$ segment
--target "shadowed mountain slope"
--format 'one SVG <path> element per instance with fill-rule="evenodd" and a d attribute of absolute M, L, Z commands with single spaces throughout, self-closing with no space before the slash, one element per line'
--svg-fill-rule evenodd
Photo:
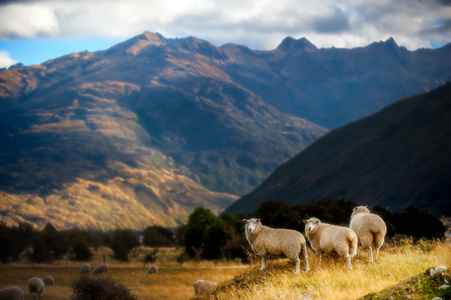
<path fill-rule="evenodd" d="M 394 210 L 401 210 L 412 204 L 430 210 L 437 215 L 451 216 L 449 201 L 451 197 L 451 187 L 448 182 L 451 172 L 451 113 L 451 82 L 444 86 L 423 94 L 400 100 L 375 114 L 330 132 L 312 144 L 293 158 L 281 166 L 255 190 L 234 203 L 226 211 L 232 213 L 252 213 L 263 201 L 276 200 L 286 203 L 306 203 L 326 197 L 334 199 L 340 197 L 349 198 L 353 201 L 371 206 L 378 205 Z"/>

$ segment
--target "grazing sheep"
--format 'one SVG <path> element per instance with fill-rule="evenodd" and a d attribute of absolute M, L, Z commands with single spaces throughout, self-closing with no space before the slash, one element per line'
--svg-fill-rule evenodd
<path fill-rule="evenodd" d="M 352 270 L 351 259 L 356 253 L 358 245 L 358 238 L 354 231 L 346 227 L 339 226 L 323 223 L 318 219 L 314 217 L 304 221 L 305 225 L 305 231 L 312 248 L 320 254 L 319 265 L 321 265 L 321 258 L 322 254 L 336 252 L 341 257 L 346 258 L 348 268 Z"/>
<path fill-rule="evenodd" d="M 54 283 L 54 278 L 51 276 L 43 276 L 45 277 L 41 277 L 41 279 L 44 283 L 44 284 L 46 287 L 52 285 L 53 287 Z"/>
<path fill-rule="evenodd" d="M 195 294 L 196 295 L 201 295 L 205 294 L 214 290 L 217 285 L 217 283 L 205 280 L 198 280 L 193 283 Z"/>
<path fill-rule="evenodd" d="M 106 263 L 103 263 L 98 265 L 94 268 L 93 273 L 95 275 L 100 275 L 98 274 L 108 273 L 109 267 L 110 266 Z"/>
<path fill-rule="evenodd" d="M 89 263 L 84 263 L 80 268 L 79 272 L 81 276 L 82 275 L 89 275 L 90 271 L 91 271 L 91 267 Z"/>
<path fill-rule="evenodd" d="M 16 286 L 12 286 L 14 287 L 8 287 L 1 289 L 0 290 L 0 299 L 3 300 L 24 300 L 24 293 L 22 289 Z"/>
<path fill-rule="evenodd" d="M 262 225 L 261 220 L 253 218 L 249 220 L 244 219 L 245 224 L 245 231 L 246 237 L 254 252 L 262 258 L 261 271 L 267 267 L 266 260 L 267 256 L 283 256 L 295 261 L 295 274 L 299 274 L 300 270 L 300 254 L 303 252 L 306 274 L 309 270 L 306 241 L 302 234 L 295 230 L 283 229 L 275 229 Z"/>
<path fill-rule="evenodd" d="M 155 265 L 151 265 L 147 270 L 147 274 L 157 274 L 158 272 L 158 267 Z"/>
<path fill-rule="evenodd" d="M 44 282 L 39 278 L 37 277 L 32 277 L 28 282 L 28 289 L 32 297 L 32 298 L 39 299 L 40 295 L 44 292 L 45 288 Z M 33 295 L 34 293 L 34 297 Z"/>
<path fill-rule="evenodd" d="M 367 207 L 363 206 L 358 206 L 353 209 L 351 217 L 350 228 L 356 233 L 361 245 L 364 249 L 368 249 L 368 255 L 370 264 L 373 262 L 373 247 L 374 245 L 375 253 L 374 260 L 377 260 L 379 250 L 384 243 L 384 239 L 387 231 L 386 225 L 382 218 L 377 215 L 370 213 Z"/>

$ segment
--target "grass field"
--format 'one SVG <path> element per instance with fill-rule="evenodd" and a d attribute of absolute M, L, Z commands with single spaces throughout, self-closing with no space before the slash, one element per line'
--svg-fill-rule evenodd
<path fill-rule="evenodd" d="M 193 282 L 199 279 L 204 279 L 219 282 L 228 280 L 244 271 L 249 266 L 240 264 L 223 262 L 211 262 L 203 261 L 198 263 L 192 262 L 186 262 L 181 266 L 176 262 L 176 258 L 180 251 L 174 248 L 161 248 L 157 256 L 158 260 L 156 264 L 159 268 L 158 275 L 146 275 L 148 263 L 145 267 L 141 261 L 146 252 L 144 249 L 138 257 L 131 258 L 129 263 L 117 262 L 108 258 L 111 253 L 110 249 L 101 248 L 90 262 L 92 267 L 103 262 L 103 255 L 106 255 L 110 268 L 108 276 L 128 287 L 132 293 L 138 295 L 138 299 L 191 299 L 194 295 Z M 35 276 L 40 277 L 51 274 L 55 280 L 55 285 L 48 287 L 42 295 L 41 300 L 58 300 L 69 299 L 71 281 L 79 276 L 79 268 L 82 263 L 69 261 L 57 261 L 51 264 L 32 264 L 25 262 L 11 263 L 7 265 L 0 265 L 0 288 L 11 286 L 18 286 L 24 290 L 27 299 L 31 299 L 27 288 L 28 279 Z"/>
<path fill-rule="evenodd" d="M 191 299 L 194 295 L 193 282 L 199 279 L 205 279 L 221 283 L 218 288 L 209 298 L 221 299 L 302 299 L 303 295 L 308 295 L 313 299 L 357 299 L 371 292 L 376 292 L 423 272 L 428 268 L 444 265 L 451 268 L 451 245 L 439 242 L 414 244 L 408 240 L 402 243 L 386 246 L 380 254 L 380 259 L 372 265 L 368 264 L 366 253 L 362 252 L 360 257 L 353 260 L 353 270 L 346 270 L 344 260 L 325 259 L 321 267 L 317 266 L 318 257 L 310 251 L 309 258 L 311 270 L 307 275 L 302 271 L 300 275 L 294 275 L 294 264 L 285 260 L 270 261 L 268 270 L 260 271 L 258 266 L 251 266 L 230 262 L 187 262 L 181 266 L 175 261 L 180 250 L 170 248 L 159 250 L 158 259 L 159 274 L 146 275 L 146 266 L 140 261 L 147 250 L 143 250 L 139 256 L 132 258 L 130 263 L 121 263 L 108 259 L 111 250 L 104 248 L 100 249 L 90 263 L 94 266 L 102 261 L 105 254 L 110 267 L 109 276 L 123 284 L 141 299 Z M 30 298 L 26 286 L 28 279 L 34 276 L 52 275 L 55 279 L 55 286 L 48 287 L 42 296 L 42 300 L 51 299 L 60 300 L 68 298 L 71 281 L 78 276 L 78 270 L 81 263 L 67 261 L 57 261 L 51 264 L 33 265 L 24 261 L 0 266 L 0 288 L 16 285 L 25 290 L 26 298 Z M 412 299 L 423 299 L 419 296 L 412 295 Z"/>

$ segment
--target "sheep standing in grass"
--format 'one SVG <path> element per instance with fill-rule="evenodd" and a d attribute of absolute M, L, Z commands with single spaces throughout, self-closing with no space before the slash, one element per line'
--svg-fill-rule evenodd
<path fill-rule="evenodd" d="M 94 268 L 93 273 L 95 275 L 97 275 L 105 273 L 105 274 L 108 273 L 109 267 L 110 266 L 106 263 L 103 263 L 98 265 Z"/>
<path fill-rule="evenodd" d="M 40 295 L 44 292 L 45 288 L 44 282 L 39 278 L 37 277 L 32 277 L 28 282 L 28 289 L 33 299 L 39 299 Z M 34 297 L 33 295 L 34 293 Z"/>
<path fill-rule="evenodd" d="M 321 258 L 322 254 L 332 253 L 336 253 L 341 257 L 347 258 L 347 268 L 352 269 L 351 258 L 356 255 L 358 244 L 358 238 L 354 231 L 346 227 L 339 226 L 322 223 L 318 218 L 313 217 L 307 220 L 304 220 L 305 226 L 305 231 L 312 248 L 320 254 L 319 265 L 321 265 Z"/>
<path fill-rule="evenodd" d="M 91 267 L 89 263 L 84 263 L 80 268 L 79 272 L 81 276 L 82 275 L 89 275 L 90 271 L 91 271 Z"/>
<path fill-rule="evenodd" d="M 9 287 L 1 289 L 0 290 L 0 300 L 24 300 L 24 293 L 22 289 L 16 286 L 12 286 L 14 287 Z"/>
<path fill-rule="evenodd" d="M 44 283 L 44 284 L 46 287 L 52 285 L 53 287 L 54 283 L 54 278 L 51 276 L 43 276 L 45 277 L 41 277 L 41 279 Z"/>
<path fill-rule="evenodd" d="M 147 274 L 157 274 L 158 272 L 158 267 L 155 265 L 151 265 L 147 270 Z"/>
<path fill-rule="evenodd" d="M 217 283 L 205 280 L 198 280 L 193 283 L 195 294 L 196 295 L 202 295 L 210 292 L 214 290 L 217 285 Z"/>
<path fill-rule="evenodd" d="M 283 256 L 288 258 L 294 260 L 296 265 L 295 270 L 295 274 L 299 274 L 300 270 L 300 254 L 303 254 L 305 265 L 305 271 L 308 272 L 309 270 L 306 241 L 302 234 L 295 230 L 283 229 L 275 229 L 262 225 L 261 220 L 253 218 L 249 220 L 244 219 L 245 224 L 245 231 L 246 237 L 253 251 L 262 258 L 261 271 L 267 267 L 266 260 L 267 256 Z"/>
<path fill-rule="evenodd" d="M 368 255 L 370 264 L 373 262 L 373 246 L 375 250 L 374 260 L 377 260 L 379 250 L 384 243 L 385 236 L 387 232 L 386 225 L 382 218 L 377 215 L 370 213 L 367 207 L 363 206 L 358 206 L 353 209 L 351 217 L 350 228 L 356 233 L 361 245 L 364 249 L 368 249 Z"/>

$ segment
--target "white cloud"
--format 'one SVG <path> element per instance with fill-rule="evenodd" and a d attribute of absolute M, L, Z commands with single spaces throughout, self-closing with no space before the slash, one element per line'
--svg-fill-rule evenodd
<path fill-rule="evenodd" d="M 9 53 L 5 51 L 0 51 L 0 68 L 7 68 L 12 65 L 16 64 L 17 62 L 11 58 Z"/>
<path fill-rule="evenodd" d="M 451 20 L 451 6 L 440 5 L 445 1 L 435 0 L 353 0 L 349 1 L 341 0 L 230 0 L 226 1 L 214 0 L 86 0 L 72 0 L 60 1 L 45 0 L 41 1 L 20 1 L 0 7 L 0 38 L 15 37 L 27 38 L 44 36 L 48 38 L 84 38 L 103 37 L 128 38 L 147 30 L 160 33 L 167 37 L 184 37 L 190 35 L 205 39 L 219 45 L 229 42 L 244 44 L 254 49 L 272 49 L 287 35 L 297 38 L 306 37 L 320 47 L 347 47 L 364 46 L 374 41 L 385 40 L 390 37 L 411 49 L 428 46 L 439 40 L 445 42 L 451 40 L 451 33 L 446 31 L 432 30 L 434 22 L 440 19 Z"/>
<path fill-rule="evenodd" d="M 58 22 L 52 9 L 45 5 L 35 4 L 27 4 L 23 3 L 21 4 L 12 4 L 4 6 L 0 8 L 0 38 L 15 38 L 13 37 L 28 38 L 37 37 L 41 35 L 53 35 L 58 33 Z"/>

